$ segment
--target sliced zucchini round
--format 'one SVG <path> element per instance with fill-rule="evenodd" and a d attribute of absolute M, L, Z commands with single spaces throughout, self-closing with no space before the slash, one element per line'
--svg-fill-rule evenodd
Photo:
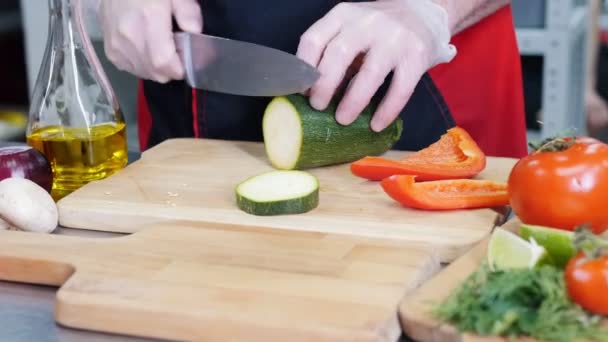
<path fill-rule="evenodd" d="M 247 213 L 260 216 L 283 215 L 298 214 L 307 212 L 317 207 L 319 202 L 319 182 L 317 178 L 309 173 L 304 171 L 290 170 L 275 170 L 252 177 L 239 184 L 236 188 L 236 199 L 238 208 Z"/>

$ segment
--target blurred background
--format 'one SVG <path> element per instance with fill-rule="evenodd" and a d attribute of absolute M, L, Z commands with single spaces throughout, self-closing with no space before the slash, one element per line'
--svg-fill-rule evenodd
<path fill-rule="evenodd" d="M 576 134 L 588 134 L 608 142 L 608 0 L 516 0 L 512 2 L 522 63 L 529 139 L 539 139 L 553 134 L 575 130 Z M 48 9 L 46 0 L 2 0 L 0 4 L 0 50 L 5 52 L 0 58 L 0 74 L 6 82 L 0 82 L 0 141 L 23 141 L 30 96 L 39 68 L 47 39 Z M 105 57 L 100 34 L 94 17 L 88 17 L 87 27 L 98 55 L 114 89 L 128 122 L 129 150 L 138 151 L 136 120 L 136 80 L 131 76 L 116 69 Z"/>

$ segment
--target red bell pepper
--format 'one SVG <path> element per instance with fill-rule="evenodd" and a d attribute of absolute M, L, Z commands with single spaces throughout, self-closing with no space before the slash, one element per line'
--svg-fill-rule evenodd
<path fill-rule="evenodd" d="M 404 206 L 418 209 L 433 210 L 444 210 L 499 207 L 509 205 L 509 197 L 506 183 L 497 182 L 486 180 L 463 179 L 453 180 L 444 180 L 421 182 L 415 182 L 416 176 L 406 175 L 394 175 L 382 180 L 381 185 L 384 191 L 392 198 Z"/>
<path fill-rule="evenodd" d="M 374 181 L 378 181 L 393 175 L 416 175 L 418 181 L 470 178 L 476 175 L 486 167 L 486 156 L 477 144 L 465 130 L 459 127 L 455 127 L 448 130 L 438 141 L 419 151 L 411 154 L 399 160 L 393 160 L 382 157 L 365 157 L 351 164 L 351 171 L 354 175 Z"/>

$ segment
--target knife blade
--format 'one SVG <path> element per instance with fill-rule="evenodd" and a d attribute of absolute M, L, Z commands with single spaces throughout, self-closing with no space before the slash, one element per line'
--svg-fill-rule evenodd
<path fill-rule="evenodd" d="M 304 61 L 289 53 L 276 49 L 251 43 L 207 35 L 182 32 L 176 32 L 174 36 L 178 53 L 185 67 L 185 78 L 190 87 L 235 95 L 252 96 L 278 96 L 302 92 L 310 88 L 316 81 L 320 75 L 316 69 Z"/>

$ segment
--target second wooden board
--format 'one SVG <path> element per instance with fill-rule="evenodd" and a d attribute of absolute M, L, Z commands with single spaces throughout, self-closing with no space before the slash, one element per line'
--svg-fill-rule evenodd
<path fill-rule="evenodd" d="M 438 212 L 411 210 L 401 206 L 386 195 L 377 182 L 370 182 L 352 175 L 347 164 L 308 170 L 320 179 L 320 204 L 314 211 L 300 215 L 261 217 L 247 214 L 236 208 L 234 188 L 237 184 L 247 178 L 272 169 L 266 158 L 263 145 L 258 143 L 194 139 L 177 139 L 166 141 L 143 154 L 141 159 L 108 179 L 88 184 L 59 202 L 60 224 L 65 227 L 130 233 L 144 229 L 151 224 L 177 220 L 186 220 L 208 223 L 334 233 L 365 237 L 375 237 L 429 246 L 438 251 L 443 261 L 451 261 L 468 250 L 491 231 L 497 216 L 495 211 L 488 209 Z M 505 181 L 516 160 L 489 157 L 487 167 L 478 178 Z M 402 152 L 390 152 L 386 156 L 397 158 L 406 154 Z"/>
<path fill-rule="evenodd" d="M 235 227 L 227 229 L 211 225 L 175 222 L 169 225 L 158 225 L 125 237 L 113 238 L 90 238 L 5 231 L 0 231 L 0 280 L 60 286 L 56 297 L 55 318 L 60 324 L 75 328 L 156 338 L 186 341 L 396 341 L 402 333 L 398 319 L 397 310 L 400 299 L 439 270 L 439 262 L 432 252 L 372 239 L 361 240 L 332 234 Z"/>
<path fill-rule="evenodd" d="M 473 249 L 448 266 L 410 294 L 402 303 L 400 309 L 400 318 L 405 333 L 416 341 L 423 342 L 454 342 L 467 341 L 490 342 L 506 342 L 511 340 L 506 338 L 483 336 L 467 333 L 460 333 L 455 327 L 437 320 L 431 313 L 433 306 L 438 305 L 444 300 L 476 270 L 487 256 L 488 237 Z M 518 232 L 522 222 L 516 219 L 510 221 L 501 228 L 514 232 Z M 521 338 L 516 341 L 540 342 L 530 338 Z M 608 320 L 605 325 L 608 327 Z"/>

